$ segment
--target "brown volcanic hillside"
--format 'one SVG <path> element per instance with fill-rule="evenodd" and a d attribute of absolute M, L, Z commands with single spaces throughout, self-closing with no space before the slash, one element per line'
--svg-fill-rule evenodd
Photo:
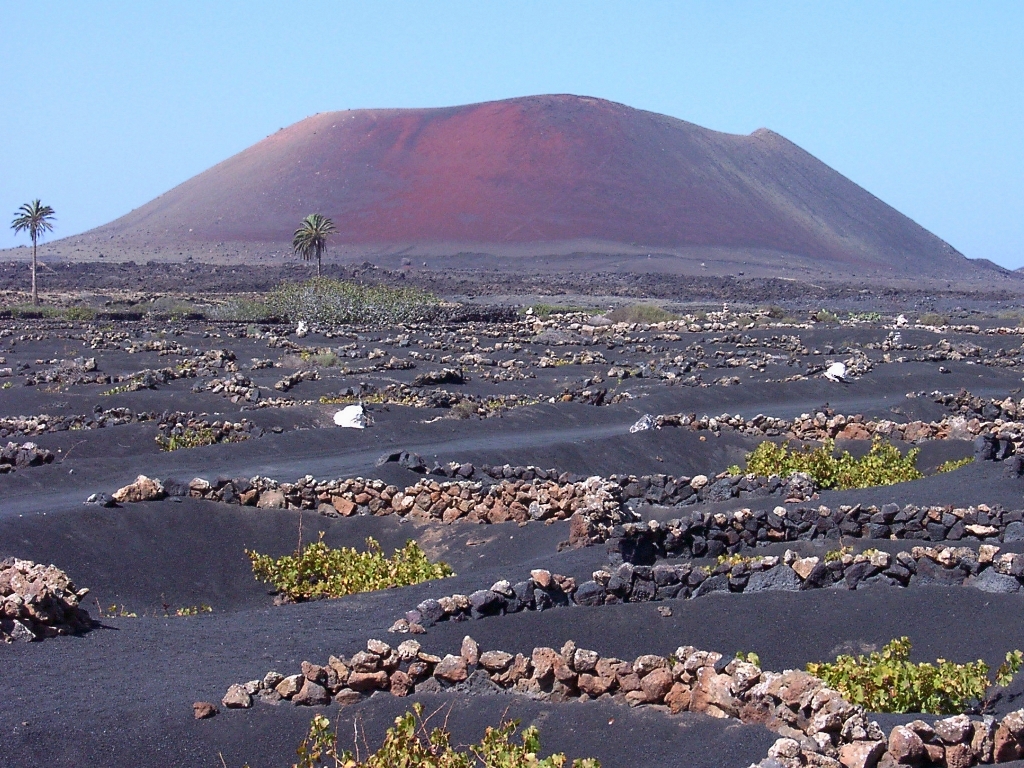
<path fill-rule="evenodd" d="M 466 252 L 504 256 L 585 253 L 656 253 L 700 259 L 802 264 L 853 274 L 882 270 L 895 275 L 954 273 L 970 263 L 953 248 L 781 136 L 762 128 L 748 136 L 722 134 L 673 118 L 593 98 L 562 95 L 530 97 L 441 109 L 362 110 L 319 114 L 286 128 L 115 221 L 72 240 L 79 246 L 103 244 L 108 250 L 147 248 L 149 252 L 237 250 L 252 254 L 284 250 L 300 217 L 317 210 L 338 223 L 337 249 L 355 255 L 396 253 L 439 254 Z"/>

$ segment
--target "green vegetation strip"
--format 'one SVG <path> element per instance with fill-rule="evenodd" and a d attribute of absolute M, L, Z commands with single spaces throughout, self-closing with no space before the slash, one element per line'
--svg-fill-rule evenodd
<path fill-rule="evenodd" d="M 902 455 L 895 446 L 876 439 L 867 454 L 857 460 L 847 450 L 836 455 L 834 440 L 828 438 L 820 447 L 813 449 L 805 447 L 796 450 L 768 441 L 763 442 L 747 456 L 745 471 L 734 465 L 729 471 L 733 474 L 751 473 L 758 475 L 787 477 L 798 472 L 807 473 L 820 488 L 845 490 L 901 483 L 925 477 L 916 467 L 919 449 L 915 448 Z"/>
<path fill-rule="evenodd" d="M 453 576 L 454 572 L 445 562 L 431 563 L 415 541 L 410 540 L 389 559 L 384 553 L 379 543 L 372 538 L 366 540 L 367 551 L 359 552 L 353 548 L 330 549 L 323 541 L 322 533 L 319 541 L 300 548 L 296 553 L 276 558 L 247 550 L 257 580 L 273 585 L 277 591 L 295 601 L 340 597 L 351 594 L 417 584 L 430 580 Z"/>
<path fill-rule="evenodd" d="M 196 428 L 188 427 L 180 434 L 172 434 L 168 436 L 158 435 L 155 439 L 162 451 L 172 451 L 213 445 L 221 441 L 218 435 L 212 428 Z"/>
<path fill-rule="evenodd" d="M 807 665 L 807 672 L 820 678 L 841 693 L 845 699 L 872 712 L 895 713 L 919 712 L 940 715 L 960 714 L 972 705 L 985 703 L 987 692 L 992 685 L 1007 686 L 1024 661 L 1024 652 L 1017 650 L 1007 652 L 1004 663 L 996 671 L 994 680 L 989 679 L 990 667 L 982 660 L 961 665 L 941 658 L 934 663 L 914 663 L 909 660 L 912 645 L 906 636 L 888 643 L 881 651 L 865 656 L 840 655 L 833 663 L 811 663 Z"/>
<path fill-rule="evenodd" d="M 395 288 L 387 286 L 367 286 L 325 278 L 315 278 L 302 283 L 282 285 L 258 299 L 236 299 L 219 308 L 216 314 L 219 319 L 243 322 L 300 321 L 319 326 L 355 324 L 404 323 L 429 319 L 435 315 L 441 303 L 437 297 L 415 288 Z"/>
<path fill-rule="evenodd" d="M 480 742 L 463 747 L 452 746 L 449 732 L 441 726 L 428 731 L 421 704 L 415 703 L 412 710 L 396 718 L 394 726 L 388 729 L 382 746 L 363 760 L 357 754 L 339 748 L 337 730 L 331 728 L 330 719 L 320 714 L 313 718 L 308 735 L 296 751 L 300 759 L 292 768 L 318 768 L 323 765 L 338 768 L 482 768 L 563 768 L 567 763 L 566 755 L 559 753 L 540 760 L 537 755 L 540 750 L 539 731 L 532 726 L 523 730 L 519 744 L 512 739 L 519 727 L 519 721 L 504 720 L 497 728 L 488 727 Z M 600 763 L 594 758 L 573 760 L 570 768 L 600 768 Z"/>

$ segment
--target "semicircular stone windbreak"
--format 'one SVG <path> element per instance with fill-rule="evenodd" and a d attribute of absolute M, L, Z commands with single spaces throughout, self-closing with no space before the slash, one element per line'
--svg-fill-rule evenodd
<path fill-rule="evenodd" d="M 92 627 L 92 621 L 88 613 L 78 603 L 90 591 L 86 588 L 78 589 L 66 573 L 52 565 L 45 565 L 15 558 L 0 559 L 0 642 L 26 642 L 87 631 Z"/>
<path fill-rule="evenodd" d="M 736 477 L 724 472 L 715 476 L 615 475 L 595 479 L 568 472 L 531 466 L 476 466 L 467 462 L 435 463 L 429 470 L 422 457 L 404 450 L 380 456 L 377 465 L 392 463 L 429 477 L 403 490 L 380 481 L 358 477 L 321 480 L 306 476 L 289 483 L 264 477 L 238 478 L 220 477 L 213 481 L 198 477 L 186 483 L 164 478 L 160 489 L 145 497 L 129 485 L 114 494 L 125 501 L 183 496 L 263 508 L 310 509 L 331 517 L 361 514 L 400 514 L 449 522 L 464 518 L 474 522 L 526 522 L 532 520 L 563 519 L 579 509 L 579 484 L 600 482 L 608 501 L 617 502 L 620 507 L 629 503 L 682 507 L 708 501 L 767 496 L 790 500 L 806 500 L 819 490 L 810 477 L 800 472 L 789 478 L 747 476 Z M 632 509 L 617 510 L 624 521 L 640 519 Z"/>
<path fill-rule="evenodd" d="M 471 481 L 442 481 L 426 478 L 404 489 L 376 480 L 359 478 L 320 481 L 308 475 L 293 483 L 282 483 L 266 478 L 220 478 L 214 483 L 198 477 L 186 484 L 170 479 L 162 480 L 139 476 L 135 481 L 111 494 L 94 494 L 88 501 L 99 504 L 128 503 L 186 496 L 267 509 L 312 509 L 331 517 L 367 514 L 380 516 L 393 514 L 429 521 L 448 523 L 462 519 L 477 523 L 542 522 L 571 519 L 570 544 L 576 546 L 605 540 L 614 526 L 640 518 L 621 502 L 618 485 L 600 477 L 521 480 L 501 480 L 488 485 Z"/>
<path fill-rule="evenodd" d="M 310 475 L 289 484 L 263 478 L 220 478 L 214 483 L 198 477 L 186 485 L 170 479 L 161 481 L 141 476 L 109 497 L 102 493 L 89 498 L 96 503 L 126 503 L 182 496 L 274 509 L 315 509 L 328 516 L 396 514 L 422 520 L 449 523 L 458 520 L 487 523 L 570 520 L 568 546 L 583 546 L 611 540 L 622 560 L 645 566 L 659 557 L 716 557 L 765 544 L 845 538 L 996 543 L 1024 541 L 1024 511 L 981 504 L 969 507 L 904 505 L 776 506 L 773 510 L 745 508 L 728 513 L 693 510 L 684 517 L 640 522 L 640 514 L 622 499 L 665 493 L 665 476 L 580 479 L 564 474 L 555 479 L 504 479 L 488 484 L 466 480 L 439 481 L 428 477 L 403 490 L 382 481 L 359 478 L 318 481 Z M 711 486 L 743 480 L 725 477 Z M 708 486 L 708 478 L 696 477 L 697 485 Z"/>
<path fill-rule="evenodd" d="M 864 440 L 877 438 L 912 443 L 947 439 L 970 440 L 981 439 L 976 446 L 983 459 L 1003 459 L 1024 449 L 1024 401 L 975 398 L 968 393 L 946 394 L 936 391 L 929 394 L 928 398 L 953 410 L 955 414 L 944 416 L 941 420 L 928 422 L 917 420 L 902 422 L 885 419 L 872 419 L 859 414 L 843 414 L 827 408 L 803 415 L 793 420 L 759 414 L 751 418 L 726 413 L 716 416 L 681 413 L 657 415 L 651 419 L 653 428 L 675 427 L 718 434 L 729 431 L 764 438 L 783 438 L 802 441 L 822 441 L 828 439 Z"/>
<path fill-rule="evenodd" d="M 9 442 L 4 446 L 0 445 L 0 475 L 17 470 L 52 463 L 56 456 L 50 451 L 40 447 L 32 442 L 19 443 Z"/>
<path fill-rule="evenodd" d="M 436 655 L 425 651 L 417 640 L 406 640 L 394 648 L 381 640 L 369 639 L 365 649 L 347 658 L 331 656 L 325 666 L 303 661 L 299 672 L 287 676 L 272 670 L 259 679 L 230 686 L 220 704 L 228 709 L 248 709 L 256 703 L 276 704 L 286 700 L 300 706 L 349 705 L 379 691 L 402 697 L 415 693 L 452 691 L 470 694 L 517 694 L 554 702 L 607 698 L 632 707 L 658 706 L 674 714 L 691 712 L 763 726 L 780 736 L 759 765 L 763 768 L 874 768 L 878 766 L 966 766 L 1011 761 L 1024 755 L 1024 709 L 1011 712 L 998 721 L 989 716 L 978 719 L 963 714 L 932 721 L 917 720 L 893 728 L 888 735 L 866 713 L 820 679 L 802 671 L 769 672 L 741 658 L 727 659 L 720 654 L 684 645 L 668 656 L 644 654 L 631 661 L 604 656 L 568 641 L 561 648 L 535 647 L 529 656 L 497 650 L 484 651 L 467 635 L 457 654 Z M 197 720 L 218 714 L 216 704 L 197 701 L 192 707 Z"/>
<path fill-rule="evenodd" d="M 781 495 L 794 504 L 812 495 L 816 487 L 805 476 L 786 479 L 721 474 L 712 479 L 702 475 L 688 478 L 667 475 L 587 477 L 530 467 L 475 467 L 454 462 L 431 470 L 455 480 L 427 477 L 403 489 L 380 480 L 358 478 L 318 480 L 308 475 L 288 484 L 264 477 L 203 479 L 198 477 L 187 483 L 168 478 L 161 481 L 141 476 L 112 495 L 94 494 L 89 501 L 101 504 L 126 503 L 184 496 L 267 509 L 310 509 L 330 517 L 396 514 L 422 520 L 449 523 L 459 520 L 482 523 L 570 520 L 569 546 L 580 546 L 612 539 L 619 541 L 625 560 L 644 549 L 665 556 L 717 556 L 761 544 L 845 536 L 870 539 L 973 540 L 1007 542 L 1024 540 L 1024 512 L 980 504 L 969 508 L 905 505 L 817 507 L 791 506 L 718 513 L 696 510 L 673 520 L 641 522 L 638 504 L 684 507 L 697 502 Z M 470 480 L 475 476 L 487 476 L 487 480 Z"/>
<path fill-rule="evenodd" d="M 44 434 L 74 430 L 89 430 L 138 422 L 153 421 L 161 415 L 157 412 L 135 412 L 128 408 L 119 407 L 110 409 L 100 408 L 90 415 L 52 415 L 44 414 L 28 416 L 0 417 L 0 440 L 12 437 L 36 436 Z"/>
<path fill-rule="evenodd" d="M 1024 585 L 1024 554 L 1002 553 L 997 545 L 981 545 L 978 551 L 965 547 L 942 546 L 932 547 L 917 546 L 893 555 L 873 548 L 854 554 L 850 549 L 835 550 L 822 556 L 802 557 L 790 549 L 782 556 L 724 556 L 718 564 L 662 563 L 652 566 L 624 563 L 615 568 L 596 570 L 591 580 L 578 584 L 575 579 L 538 568 L 522 581 L 503 580 L 469 594 L 456 594 L 424 600 L 392 625 L 389 632 L 419 634 L 438 622 L 468 620 L 528 611 L 542 611 L 558 607 L 580 606 L 591 607 L 628 602 L 645 602 L 693 598 L 716 593 L 755 593 L 769 591 L 799 591 L 824 588 L 854 589 L 878 584 L 905 588 L 922 585 L 965 586 L 988 592 L 1018 593 Z"/>

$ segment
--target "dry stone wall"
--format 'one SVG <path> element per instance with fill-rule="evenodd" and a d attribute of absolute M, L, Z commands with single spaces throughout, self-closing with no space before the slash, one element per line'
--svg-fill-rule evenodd
<path fill-rule="evenodd" d="M 134 483 L 117 490 L 111 498 L 118 503 L 158 500 L 167 496 L 188 496 L 269 509 L 315 509 L 327 516 L 350 516 L 356 514 L 397 515 L 449 523 L 461 519 L 481 523 L 548 521 L 571 519 L 570 542 L 576 546 L 604 540 L 613 528 L 639 518 L 620 503 L 616 485 L 598 477 L 563 483 L 556 480 L 503 480 L 490 485 L 469 481 L 440 481 L 427 478 L 403 489 L 379 481 L 360 478 L 322 481 L 306 476 L 293 483 L 282 483 L 266 478 L 220 478 L 213 483 L 198 477 L 186 484 L 171 480 L 159 481 L 140 475 Z M 106 496 L 94 495 L 90 501 L 103 504 Z"/>
<path fill-rule="evenodd" d="M 32 442 L 20 443 L 8 442 L 6 446 L 0 447 L 0 475 L 21 468 L 39 466 L 53 462 L 55 457 L 53 453 L 48 450 L 41 448 Z"/>
<path fill-rule="evenodd" d="M 715 433 L 734 431 L 767 438 L 780 437 L 797 440 L 852 439 L 868 439 L 877 438 L 915 443 L 929 440 L 946 439 L 972 440 L 984 435 L 1003 442 L 1002 450 L 1005 456 L 1024 449 L 1024 423 L 1019 417 L 1024 415 L 1024 401 L 981 399 L 964 392 L 955 395 L 933 392 L 929 397 L 957 412 L 938 421 L 927 422 L 918 420 L 902 423 L 881 419 L 869 419 L 860 414 L 844 415 L 827 408 L 790 420 L 759 414 L 749 419 L 737 414 L 723 414 L 719 416 L 698 416 L 694 413 L 665 414 L 654 417 L 655 427 L 680 427 Z"/>
<path fill-rule="evenodd" d="M 92 415 L 43 415 L 8 417 L 0 418 L 0 439 L 18 436 L 36 436 L 42 434 L 72 430 L 88 430 L 150 420 L 158 417 L 157 413 L 135 412 L 127 408 L 102 409 L 98 407 Z"/>
<path fill-rule="evenodd" d="M 591 607 L 627 602 L 644 602 L 695 598 L 714 593 L 750 593 L 835 588 L 855 589 L 877 584 L 899 587 L 923 585 L 966 586 L 993 593 L 1019 593 L 1024 585 L 1024 554 L 1001 553 L 998 546 L 982 545 L 978 551 L 963 546 L 916 547 L 893 555 L 879 550 L 851 551 L 835 550 L 823 557 L 803 557 L 790 549 L 782 556 L 727 557 L 712 565 L 662 562 L 652 566 L 627 563 L 594 571 L 592 579 L 578 584 L 575 579 L 539 569 L 522 581 L 500 580 L 489 587 L 466 594 L 456 594 L 423 601 L 392 625 L 389 632 L 419 634 L 439 622 L 470 620 L 525 611 L 542 611 L 558 607 L 579 606 Z"/>
<path fill-rule="evenodd" d="M 84 631 L 92 625 L 89 615 L 78 603 L 88 593 L 88 589 L 77 589 L 67 574 L 52 565 L 44 565 L 14 558 L 0 559 L 0 640 L 8 642 L 37 640 Z"/>
<path fill-rule="evenodd" d="M 660 705 L 675 713 L 687 711 L 764 726 L 779 736 L 760 768 L 799 768 L 809 765 L 825 768 L 870 768 L 911 764 L 921 766 L 965 766 L 1010 761 L 1024 755 L 1024 709 L 1013 712 L 999 720 L 961 715 L 894 727 L 887 736 L 864 712 L 818 678 L 797 669 L 771 673 L 747 661 L 725 658 L 719 653 L 683 646 L 668 656 L 644 654 L 631 661 L 608 657 L 568 641 L 561 648 L 535 647 L 530 655 L 483 649 L 467 635 L 458 652 L 441 656 L 426 652 L 418 641 L 409 639 L 395 647 L 374 638 L 350 658 L 331 656 L 325 665 L 303 662 L 299 670 L 288 676 L 272 670 L 262 678 L 230 686 L 220 704 L 226 708 L 249 709 L 255 702 L 276 703 L 286 700 L 301 706 L 347 705 L 379 691 L 402 697 L 418 692 L 463 691 L 468 693 L 507 692 L 555 702 L 574 700 L 611 699 L 633 707 Z M 217 714 L 215 705 L 197 701 L 193 710 L 198 718 Z"/>
<path fill-rule="evenodd" d="M 611 532 L 619 556 L 624 560 L 647 565 L 657 557 L 689 557 L 718 556 L 763 544 L 802 540 L 837 540 L 841 537 L 896 540 L 1010 542 L 1024 541 L 1024 511 L 984 505 L 965 507 L 886 504 L 880 507 L 859 505 L 838 507 L 778 506 L 772 511 L 743 509 L 717 513 L 695 510 L 685 517 L 642 523 L 628 523 Z"/>

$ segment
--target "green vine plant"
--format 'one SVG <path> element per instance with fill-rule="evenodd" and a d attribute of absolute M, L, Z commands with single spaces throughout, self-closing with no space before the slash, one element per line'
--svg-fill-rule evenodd
<path fill-rule="evenodd" d="M 428 731 L 422 704 L 414 703 L 413 709 L 396 718 L 395 725 L 388 729 L 381 747 L 363 760 L 358 753 L 339 749 L 337 731 L 326 716 L 316 715 L 312 720 L 308 734 L 297 750 L 298 760 L 292 768 L 562 768 L 567 765 L 567 757 L 562 752 L 542 759 L 537 754 L 540 750 L 539 731 L 532 726 L 523 730 L 518 743 L 513 739 L 519 728 L 519 721 L 505 720 L 497 727 L 488 727 L 479 743 L 461 747 L 452 745 L 449 732 L 442 726 Z M 600 768 L 600 763 L 592 758 L 573 760 L 570 768 Z"/>
<path fill-rule="evenodd" d="M 754 652 L 750 652 L 736 651 L 735 658 L 741 661 L 749 663 L 759 667 L 761 663 L 759 655 Z"/>
<path fill-rule="evenodd" d="M 944 473 L 954 471 L 973 463 L 975 457 L 966 457 L 959 460 L 948 460 L 937 467 L 936 473 Z"/>
<path fill-rule="evenodd" d="M 200 605 L 186 606 L 175 609 L 174 616 L 181 617 L 196 616 L 202 613 L 213 613 L 213 607 L 206 604 L 202 604 Z"/>
<path fill-rule="evenodd" d="M 989 678 L 990 668 L 983 660 L 959 664 L 940 658 L 934 663 L 913 663 L 909 659 L 912 646 L 907 636 L 891 641 L 879 652 L 859 656 L 839 655 L 835 662 L 808 663 L 807 672 L 824 680 L 826 684 L 840 692 L 845 699 L 872 712 L 893 713 L 925 713 L 937 715 L 959 714 L 972 707 L 986 708 L 989 702 L 986 696 L 991 686 L 1007 686 L 1024 663 L 1024 652 L 1017 650 L 1008 652 L 993 679 Z"/>
<path fill-rule="evenodd" d="M 169 436 L 158 435 L 155 439 L 161 450 L 169 452 L 182 449 L 187 449 L 212 445 L 218 443 L 218 437 L 214 430 L 209 428 L 199 428 L 189 427 L 184 430 L 182 434 L 177 435 L 173 434 Z"/>
<path fill-rule="evenodd" d="M 841 546 L 840 548 L 827 551 L 824 556 L 825 563 L 829 563 L 842 560 L 847 555 L 852 555 L 853 551 L 853 547 L 848 545 L 846 546 Z"/>
<path fill-rule="evenodd" d="M 410 540 L 388 558 L 377 541 L 372 538 L 366 540 L 366 551 L 360 553 L 354 548 L 342 547 L 334 550 L 326 545 L 321 532 L 319 540 L 304 547 L 300 545 L 295 553 L 277 558 L 247 550 L 256 580 L 273 585 L 278 592 L 295 601 L 342 597 L 350 594 L 418 584 L 425 581 L 453 576 L 453 570 L 444 562 L 432 563 L 414 540 Z"/>
<path fill-rule="evenodd" d="M 819 448 L 804 447 L 792 450 L 785 445 L 765 441 L 747 455 L 745 471 L 735 464 L 729 473 L 787 477 L 797 472 L 809 474 L 820 488 L 845 490 L 895 484 L 923 478 L 916 465 L 919 449 L 914 447 L 904 455 L 893 445 L 876 438 L 867 454 L 857 460 L 847 451 L 836 454 L 834 440 L 826 439 Z"/>
<path fill-rule="evenodd" d="M 138 613 L 128 610 L 125 605 L 112 604 L 105 609 L 101 605 L 98 599 L 94 598 L 95 603 L 97 607 L 98 614 L 100 618 L 138 618 Z"/>

